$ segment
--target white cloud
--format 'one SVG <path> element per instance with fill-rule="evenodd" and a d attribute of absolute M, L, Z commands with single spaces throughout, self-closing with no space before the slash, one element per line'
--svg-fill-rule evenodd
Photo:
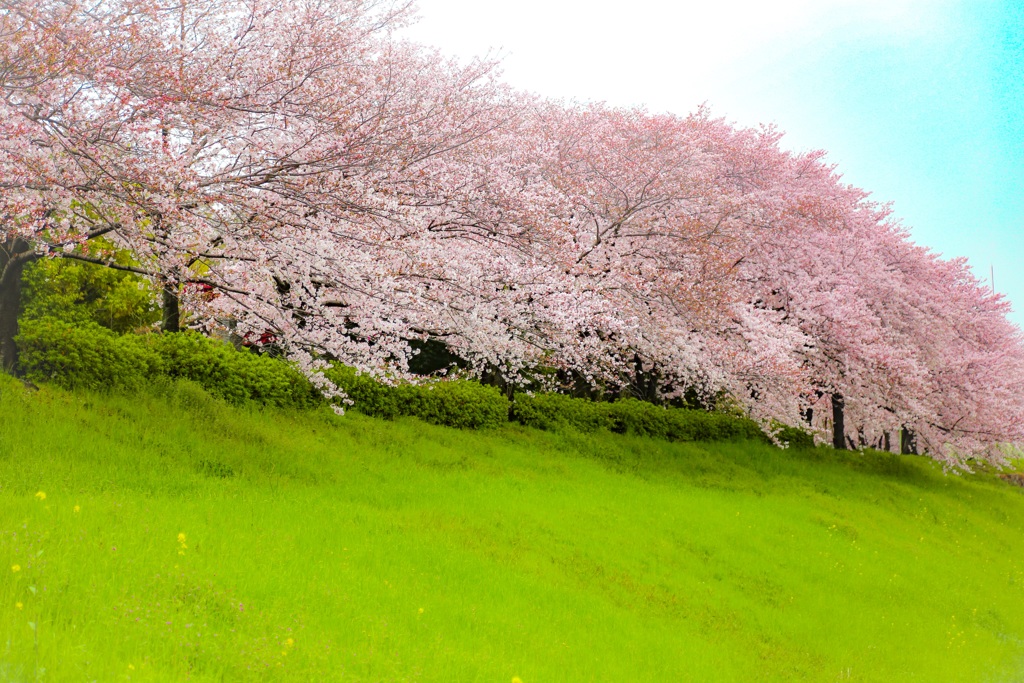
<path fill-rule="evenodd" d="M 420 0 L 421 21 L 407 31 L 410 37 L 464 58 L 495 51 L 502 55 L 508 81 L 520 87 L 547 95 L 604 100 L 620 104 L 650 103 L 653 108 L 690 109 L 695 104 L 715 97 L 726 83 L 741 88 L 745 73 L 816 43 L 855 39 L 901 40 L 940 33 L 950 0 L 722 0 L 707 2 L 666 2 L 662 0 L 635 0 L 627 4 L 619 0 L 519 0 L 503 3 L 474 0 Z"/>

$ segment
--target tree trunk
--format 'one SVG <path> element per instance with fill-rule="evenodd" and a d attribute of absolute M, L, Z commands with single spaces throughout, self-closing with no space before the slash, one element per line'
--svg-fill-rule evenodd
<path fill-rule="evenodd" d="M 905 426 L 901 428 L 900 437 L 900 454 L 908 454 L 917 455 L 917 448 L 916 439 L 912 431 Z"/>
<path fill-rule="evenodd" d="M 831 398 L 833 417 L 833 445 L 836 450 L 846 450 L 847 446 L 845 437 L 844 416 L 844 408 L 845 404 L 843 396 L 835 392 Z"/>
<path fill-rule="evenodd" d="M 180 309 L 179 300 L 177 292 L 177 286 L 167 283 L 162 290 L 162 315 L 161 330 L 164 332 L 173 332 L 175 333 L 180 331 Z"/>
<path fill-rule="evenodd" d="M 18 371 L 18 351 L 15 341 L 18 331 L 18 321 L 21 305 L 21 279 L 25 266 L 37 257 L 28 242 L 20 238 L 10 238 L 0 244 L 0 367 L 5 373 L 14 374 Z"/>
<path fill-rule="evenodd" d="M 889 431 L 885 431 L 883 437 L 883 443 L 884 445 L 883 450 L 887 452 L 891 452 L 891 439 Z"/>

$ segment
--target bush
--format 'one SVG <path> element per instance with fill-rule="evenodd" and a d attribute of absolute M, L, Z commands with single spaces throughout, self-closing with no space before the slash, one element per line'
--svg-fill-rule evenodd
<path fill-rule="evenodd" d="M 326 376 L 349 396 L 356 410 L 370 416 L 392 419 L 402 416 L 414 416 L 434 424 L 466 429 L 475 429 L 501 426 L 508 421 L 510 403 L 497 388 L 466 380 L 433 381 L 422 384 L 384 384 L 367 375 L 358 374 L 353 368 L 337 366 L 325 372 Z"/>
<path fill-rule="evenodd" d="M 304 407 L 321 403 L 324 399 L 303 374 L 288 362 L 242 350 L 193 332 L 120 336 L 92 322 L 77 326 L 52 318 L 23 321 L 18 339 L 22 369 L 30 380 L 94 389 L 119 388 L 134 389 L 163 377 L 193 381 L 212 395 L 234 404 L 250 401 L 284 407 Z M 370 416 L 392 419 L 412 415 L 430 423 L 463 429 L 498 427 L 510 419 L 545 431 L 568 427 L 588 433 L 601 430 L 661 438 L 673 441 L 701 441 L 766 438 L 756 422 L 734 415 L 679 408 L 664 408 L 630 398 L 607 404 L 557 394 L 517 395 L 511 404 L 497 388 L 466 380 L 432 381 L 422 384 L 384 384 L 349 367 L 335 366 L 324 373 L 352 399 L 355 409 Z M 814 445 L 809 434 L 793 428 L 784 428 L 778 437 L 794 446 Z"/>
<path fill-rule="evenodd" d="M 405 385 L 400 388 L 410 413 L 430 423 L 465 429 L 493 428 L 508 423 L 510 403 L 498 388 L 466 380 L 432 382 L 425 385 Z"/>
<path fill-rule="evenodd" d="M 791 448 L 815 448 L 815 443 L 812 434 L 800 428 L 788 426 L 782 426 L 778 431 L 776 435 L 777 439 Z"/>
<path fill-rule="evenodd" d="M 600 408 L 601 404 L 585 399 L 579 399 L 560 394 L 531 394 L 516 393 L 511 410 L 511 418 L 526 426 L 547 430 L 553 430 L 565 425 L 584 432 L 589 432 L 605 429 L 615 431 L 615 426 L 609 415 Z"/>
<path fill-rule="evenodd" d="M 149 344 L 161 357 L 163 374 L 173 378 L 184 378 L 198 383 L 213 395 L 232 403 L 241 403 L 249 400 L 270 405 L 304 407 L 319 403 L 322 398 L 301 372 L 287 362 L 247 351 L 237 350 L 229 344 L 205 337 L 195 332 L 187 331 L 181 333 L 148 335 Z"/>
<path fill-rule="evenodd" d="M 162 376 L 187 379 L 197 383 L 211 394 L 235 404 L 250 400 L 280 406 L 309 406 L 322 399 L 301 372 L 284 362 L 245 351 L 238 351 L 229 345 L 193 332 L 143 335 L 118 335 L 94 323 L 75 325 L 52 318 L 22 321 L 18 338 L 21 368 L 29 380 L 55 383 L 71 388 L 77 387 L 94 389 L 121 388 L 135 389 Z"/>
<path fill-rule="evenodd" d="M 17 339 L 21 367 L 27 378 L 33 381 L 52 382 L 68 387 L 96 389 L 117 388 L 137 389 L 146 383 L 147 379 L 160 372 L 161 360 L 158 354 L 146 344 L 143 338 L 134 335 L 120 336 L 94 323 L 87 323 L 77 326 L 51 318 L 22 321 Z"/>
<path fill-rule="evenodd" d="M 18 338 L 22 369 L 32 381 L 52 382 L 66 387 L 98 389 L 117 388 L 136 389 L 161 377 L 178 378 L 193 381 L 212 395 L 234 404 L 250 401 L 279 406 L 303 407 L 321 403 L 322 396 L 301 372 L 283 360 L 236 349 L 230 345 L 190 331 L 172 334 L 118 335 L 94 323 L 73 324 L 53 318 L 23 320 Z M 465 380 L 436 381 L 421 385 L 401 384 L 389 386 L 345 367 L 335 367 L 326 374 L 351 397 L 360 413 L 391 419 L 407 414 L 432 423 L 459 428 L 496 427 L 508 421 L 509 402 L 496 388 Z"/>
<path fill-rule="evenodd" d="M 726 414 L 679 408 L 664 408 L 634 399 L 626 399 L 611 403 L 600 403 L 553 394 L 528 395 L 517 393 L 511 411 L 511 418 L 527 426 L 548 430 L 566 426 L 585 432 L 606 429 L 613 432 L 655 437 L 675 441 L 701 441 L 743 439 L 766 440 L 765 436 L 759 426 L 751 420 Z"/>

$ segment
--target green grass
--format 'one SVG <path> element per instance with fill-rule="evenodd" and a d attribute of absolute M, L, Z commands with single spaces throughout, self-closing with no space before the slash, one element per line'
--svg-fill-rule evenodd
<path fill-rule="evenodd" d="M 459 432 L 409 419 L 389 423 L 356 415 L 229 408 L 184 382 L 130 397 L 49 390 L 27 393 L 16 381 L 0 380 L 0 681 L 510 681 L 516 675 L 525 683 L 580 681 L 1020 681 L 1024 679 L 1024 493 L 990 475 L 947 476 L 923 458 L 779 450 L 753 443 L 678 444 L 606 434 L 547 433 L 510 426 L 494 432 Z"/>

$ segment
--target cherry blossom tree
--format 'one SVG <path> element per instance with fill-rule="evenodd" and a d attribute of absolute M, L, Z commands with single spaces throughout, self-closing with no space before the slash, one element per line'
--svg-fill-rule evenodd
<path fill-rule="evenodd" d="M 766 231 L 741 266 L 741 281 L 751 288 L 746 296 L 760 307 L 780 312 L 782 324 L 795 327 L 807 340 L 797 355 L 810 383 L 802 398 L 801 411 L 820 432 L 830 428 L 836 448 L 872 445 L 891 449 L 898 437 L 905 447 L 910 436 L 932 456 L 959 467 L 971 456 L 1003 462 L 1002 446 L 1024 441 L 1019 425 L 1022 348 L 1019 330 L 1006 321 L 1007 304 L 986 292 L 970 274 L 963 261 L 944 261 L 912 243 L 907 232 L 890 220 L 887 208 L 871 204 L 863 191 L 842 184 L 834 169 L 822 164 L 818 154 L 779 158 L 779 187 L 772 193 L 783 200 L 773 219 L 781 229 Z M 779 414 L 778 419 L 792 422 L 795 416 Z"/>
<path fill-rule="evenodd" d="M 504 87 L 490 62 L 459 63 L 391 35 L 409 16 L 408 5 L 353 0 L 178 0 L 159 6 L 140 0 L 0 0 L 0 213 L 0 352 L 5 370 L 15 367 L 20 272 L 35 257 L 71 258 L 132 270 L 153 279 L 164 293 L 165 330 L 177 330 L 181 302 L 197 327 L 224 326 L 257 342 L 276 341 L 318 381 L 317 367 L 327 357 L 384 377 L 406 377 L 416 341 L 442 340 L 477 372 L 488 369 L 511 381 L 538 365 L 566 370 L 590 382 L 641 384 L 647 397 L 670 397 L 691 389 L 706 397 L 725 395 L 767 426 L 801 423 L 841 447 L 909 443 L 955 467 L 974 456 L 1001 463 L 1004 446 L 1024 444 L 1024 354 L 1020 331 L 1006 320 L 1007 302 L 984 291 L 961 260 L 946 261 L 913 244 L 907 232 L 861 190 L 845 184 L 821 153 L 793 154 L 783 150 L 777 130 L 737 128 L 701 109 L 688 117 L 542 100 Z M 134 265 L 116 262 L 90 244 L 99 238 L 134 255 Z"/>
<path fill-rule="evenodd" d="M 655 396 L 666 386 L 711 395 L 723 391 L 744 395 L 758 393 L 753 384 L 780 384 L 776 395 L 793 394 L 798 370 L 787 350 L 800 342 L 792 330 L 773 324 L 776 313 L 758 309 L 741 299 L 734 271 L 765 211 L 764 155 L 774 149 L 775 139 L 770 131 L 739 131 L 701 110 L 687 118 L 595 106 L 564 108 L 552 105 L 540 112 L 534 137 L 545 141 L 540 172 L 554 190 L 544 211 L 555 228 L 548 251 L 561 259 L 554 270 L 564 271 L 575 288 L 597 294 L 606 304 L 601 315 L 578 319 L 577 341 L 569 343 L 576 354 L 589 348 L 589 356 L 573 359 L 576 365 L 609 381 L 646 377 Z M 765 400 L 748 404 L 754 412 L 764 411 Z"/>
<path fill-rule="evenodd" d="M 6 2 L 4 18 L 13 28 L 5 61 L 8 72 L 29 75 L 5 78 L 5 121 L 21 135 L 9 135 L 3 149 L 11 242 L 30 259 L 43 253 L 96 261 L 104 260 L 78 251 L 75 245 L 101 235 L 134 252 L 141 271 L 163 282 L 169 329 L 176 327 L 176 301 L 183 285 L 200 285 L 233 300 L 241 328 L 269 326 L 292 338 L 311 316 L 298 306 L 299 293 L 330 292 L 333 280 L 358 293 L 367 284 L 337 264 L 379 271 L 369 297 L 379 302 L 403 293 L 385 283 L 401 275 L 388 259 L 402 252 L 384 244 L 431 225 L 431 217 L 443 213 L 443 195 L 422 196 L 426 173 L 444 171 L 439 160 L 500 122 L 501 99 L 485 62 L 462 67 L 434 53 L 392 41 L 387 31 L 403 19 L 406 8 L 345 0 L 300 3 L 200 0 L 159 7 L 131 0 L 85 7 L 57 0 L 46 5 Z M 359 337 L 381 357 L 393 354 L 378 336 L 390 335 L 387 310 L 363 318 Z"/>

